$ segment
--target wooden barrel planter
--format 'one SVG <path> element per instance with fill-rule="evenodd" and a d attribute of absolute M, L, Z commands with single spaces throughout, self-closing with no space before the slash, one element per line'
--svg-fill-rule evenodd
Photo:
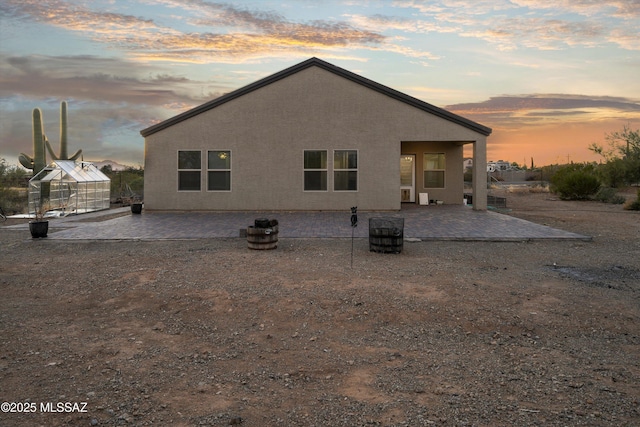
<path fill-rule="evenodd" d="M 369 225 L 369 235 L 370 251 L 382 253 L 401 253 L 403 248 L 403 240 L 404 218 L 387 217 L 389 218 L 370 218 Z"/>
<path fill-rule="evenodd" d="M 269 250 L 277 248 L 278 238 L 278 224 L 277 220 L 268 220 L 260 219 L 255 222 L 261 226 L 249 226 L 247 229 L 247 241 L 249 249 L 260 250 Z"/>

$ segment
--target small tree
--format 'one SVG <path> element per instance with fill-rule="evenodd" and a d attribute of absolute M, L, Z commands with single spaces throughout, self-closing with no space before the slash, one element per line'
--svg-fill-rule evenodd
<path fill-rule="evenodd" d="M 609 142 L 609 147 L 605 148 L 595 143 L 591 144 L 590 150 L 602 156 L 606 162 L 600 169 L 600 175 L 607 185 L 614 187 L 618 187 L 640 182 L 640 130 L 634 130 L 625 125 L 622 131 L 614 132 L 607 134 L 605 138 Z"/>
<path fill-rule="evenodd" d="M 562 200 L 586 200 L 598 192 L 601 184 L 596 175 L 596 171 L 594 165 L 589 163 L 572 163 L 566 165 L 560 166 L 550 180 L 551 185 L 550 190 L 559 195 Z"/>

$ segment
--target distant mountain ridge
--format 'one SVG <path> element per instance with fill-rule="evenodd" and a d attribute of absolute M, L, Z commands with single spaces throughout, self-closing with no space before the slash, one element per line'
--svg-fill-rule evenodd
<path fill-rule="evenodd" d="M 111 166 L 112 170 L 115 171 L 121 171 L 126 169 L 127 168 L 132 167 L 128 165 L 124 165 L 111 160 L 103 160 L 101 161 L 94 161 L 90 162 L 92 163 L 99 169 L 103 168 L 103 167 L 108 165 Z"/>

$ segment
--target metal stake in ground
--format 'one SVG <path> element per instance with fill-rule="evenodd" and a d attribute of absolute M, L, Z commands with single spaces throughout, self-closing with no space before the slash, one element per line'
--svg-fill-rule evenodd
<path fill-rule="evenodd" d="M 351 214 L 352 212 L 351 218 L 352 236 L 351 257 L 351 268 L 353 268 L 353 264 L 354 242 L 354 233 L 355 227 L 357 227 L 358 220 L 357 215 L 357 206 L 353 207 L 351 207 Z"/>

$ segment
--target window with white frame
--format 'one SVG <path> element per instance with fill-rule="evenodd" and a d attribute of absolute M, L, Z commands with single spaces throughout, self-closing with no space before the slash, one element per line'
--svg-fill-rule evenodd
<path fill-rule="evenodd" d="M 424 153 L 423 163 L 424 183 L 424 188 L 445 188 L 445 153 Z"/>
<path fill-rule="evenodd" d="M 327 191 L 327 150 L 304 150 L 304 191 Z"/>
<path fill-rule="evenodd" d="M 333 174 L 334 178 L 334 191 L 358 191 L 358 154 L 357 150 L 335 150 L 334 153 Z"/>
<path fill-rule="evenodd" d="M 202 167 L 201 162 L 201 151 L 191 150 L 180 150 L 178 153 L 178 191 L 201 191 L 201 171 Z"/>
<path fill-rule="evenodd" d="M 207 166 L 207 191 L 231 191 L 231 150 L 214 150 L 208 151 Z"/>

